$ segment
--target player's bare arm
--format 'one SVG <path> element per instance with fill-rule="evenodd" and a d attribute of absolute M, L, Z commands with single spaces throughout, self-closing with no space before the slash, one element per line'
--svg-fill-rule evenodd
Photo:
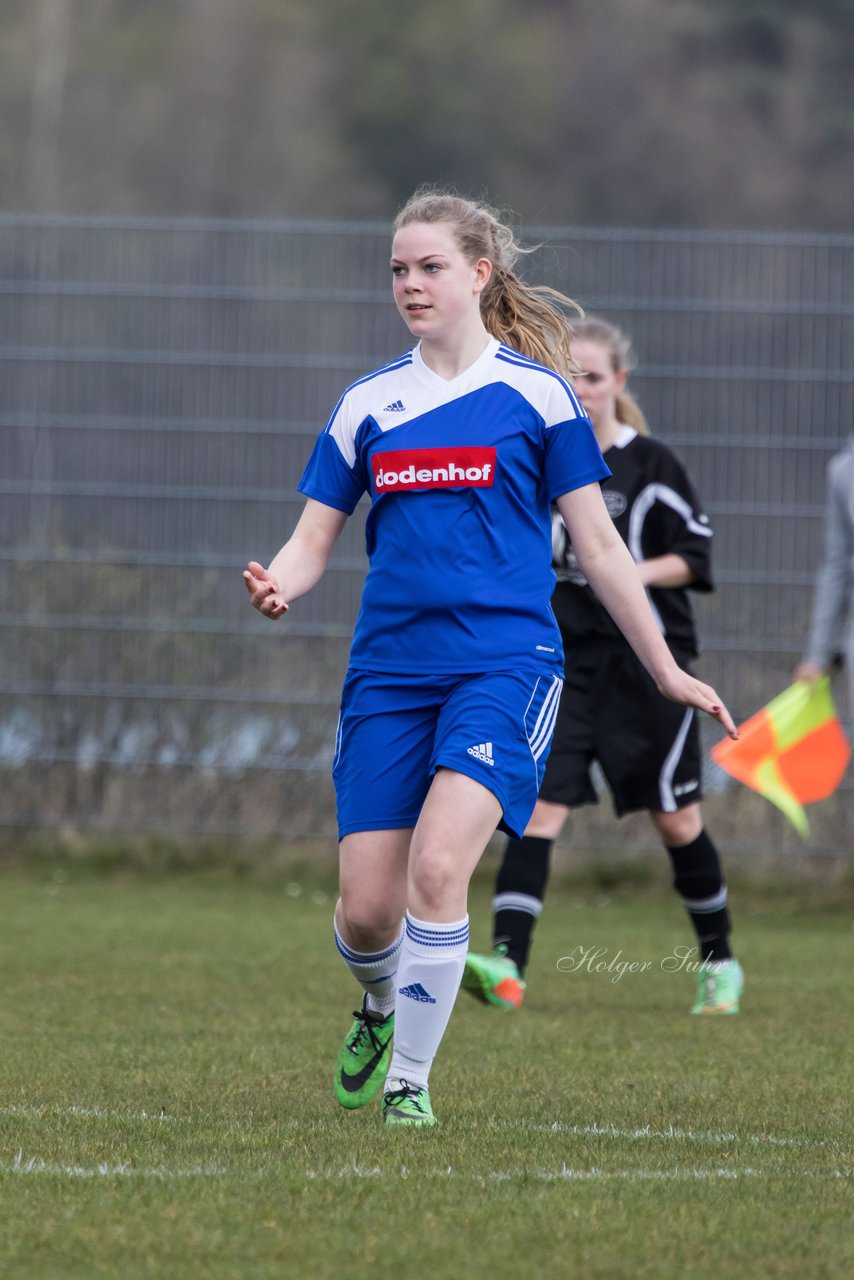
<path fill-rule="evenodd" d="M 694 706 L 715 718 L 732 737 L 738 737 L 734 722 L 716 691 L 678 667 L 655 622 L 636 565 L 608 515 L 598 484 L 590 484 L 559 497 L 557 504 L 568 530 L 580 566 L 587 579 L 664 695 L 674 701 Z"/>
<path fill-rule="evenodd" d="M 668 553 L 637 562 L 637 570 L 644 586 L 665 589 L 685 587 L 693 582 L 695 576 L 684 557 L 676 553 Z"/>
<path fill-rule="evenodd" d="M 291 537 L 276 555 L 268 568 L 255 561 L 250 561 L 243 575 L 252 606 L 271 620 L 279 618 L 288 610 L 290 602 L 308 592 L 321 578 L 327 566 L 333 549 L 348 517 L 345 513 L 309 498 Z"/>

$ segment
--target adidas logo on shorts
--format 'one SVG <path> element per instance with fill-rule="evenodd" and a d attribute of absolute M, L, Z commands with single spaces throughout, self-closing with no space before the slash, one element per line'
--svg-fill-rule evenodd
<path fill-rule="evenodd" d="M 472 746 L 467 749 L 468 754 L 484 763 L 494 767 L 495 762 L 493 756 L 493 744 L 489 742 L 487 743 L 482 743 L 476 746 Z"/>

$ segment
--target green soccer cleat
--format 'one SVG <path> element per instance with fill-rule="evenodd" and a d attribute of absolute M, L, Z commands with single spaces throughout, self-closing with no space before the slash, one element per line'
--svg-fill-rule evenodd
<path fill-rule="evenodd" d="M 462 988 L 481 1001 L 507 1009 L 521 1007 L 526 986 L 515 963 L 506 956 L 506 947 L 499 945 L 489 956 L 468 952 L 461 984 Z"/>
<path fill-rule="evenodd" d="M 695 1015 L 718 1015 L 738 1013 L 740 996 L 744 985 L 744 975 L 740 964 L 734 958 L 725 961 L 705 963 L 699 969 L 697 975 L 697 992 L 695 1002 L 691 1011 Z"/>
<path fill-rule="evenodd" d="M 403 1126 L 418 1127 L 434 1125 L 437 1121 L 433 1113 L 427 1089 L 419 1086 L 411 1086 L 404 1080 L 400 1080 L 400 1089 L 385 1091 L 382 1100 L 382 1113 L 385 1124 L 391 1126 Z"/>
<path fill-rule="evenodd" d="M 394 1012 L 385 1017 L 367 1010 L 367 997 L 364 997 L 360 1011 L 354 1011 L 355 1021 L 342 1046 L 337 1063 L 334 1086 L 335 1096 L 340 1105 L 347 1109 L 356 1109 L 364 1106 L 376 1096 L 384 1080 L 391 1055 L 394 1026 Z"/>

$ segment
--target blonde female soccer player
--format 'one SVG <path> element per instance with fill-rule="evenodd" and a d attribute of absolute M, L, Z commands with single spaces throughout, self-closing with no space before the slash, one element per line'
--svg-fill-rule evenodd
<path fill-rule="evenodd" d="M 512 232 L 486 206 L 454 195 L 422 189 L 403 207 L 394 224 L 390 266 L 394 301 L 416 345 L 345 389 L 314 449 L 298 487 L 308 500 L 294 532 L 266 569 L 253 560 L 244 575 L 251 602 L 266 618 L 278 619 L 321 578 L 344 522 L 366 492 L 372 502 L 365 533 L 369 566 L 342 696 L 333 767 L 340 841 L 340 895 L 335 914 L 336 947 L 365 996 L 338 1057 L 335 1096 L 346 1108 L 362 1107 L 382 1089 L 381 1109 L 386 1125 L 433 1124 L 427 1078 L 459 990 L 468 943 L 467 889 L 471 875 L 496 826 L 520 837 L 535 806 L 564 678 L 561 636 L 549 604 L 552 590 L 550 503 L 556 502 L 571 533 L 580 564 L 665 697 L 708 711 L 733 735 L 733 723 L 716 692 L 677 666 L 657 627 L 636 570 L 605 509 L 599 484 L 608 474 L 591 426 L 568 380 L 570 332 L 559 295 L 524 285 L 513 271 L 518 250 Z"/>

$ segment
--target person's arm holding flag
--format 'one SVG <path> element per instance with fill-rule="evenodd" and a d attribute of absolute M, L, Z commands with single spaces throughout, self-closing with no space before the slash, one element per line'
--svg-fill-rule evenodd
<path fill-rule="evenodd" d="M 828 674 L 844 647 L 841 638 L 845 616 L 851 609 L 852 586 L 852 569 L 854 565 L 854 447 L 832 458 L 828 469 L 827 506 L 824 559 L 820 569 L 813 605 L 809 637 L 804 657 L 794 672 L 794 681 L 804 680 L 813 687 L 822 675 Z"/>

